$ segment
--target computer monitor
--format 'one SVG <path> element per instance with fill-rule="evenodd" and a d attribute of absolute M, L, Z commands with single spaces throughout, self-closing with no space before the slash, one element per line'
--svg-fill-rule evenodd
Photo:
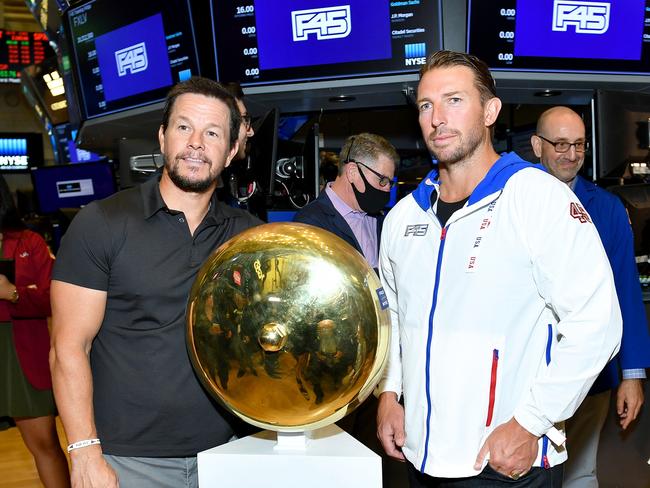
<path fill-rule="evenodd" d="M 650 75 L 650 45 L 647 41 L 645 30 L 650 18 L 650 0 L 629 0 L 613 2 L 598 2 L 534 0 L 469 0 L 468 8 L 467 51 L 485 61 L 493 71 L 562 72 L 593 74 Z"/>
<path fill-rule="evenodd" d="M 5 173 L 27 173 L 31 168 L 42 165 L 44 160 L 42 134 L 38 133 L 16 133 L 4 132 L 0 134 L 0 172 Z"/>
<path fill-rule="evenodd" d="M 86 0 L 68 9 L 65 14 L 66 33 L 71 49 L 71 56 L 83 114 L 86 119 L 154 103 L 163 100 L 171 86 L 200 73 L 189 0 L 169 0 L 154 2 L 136 2 L 129 0 Z"/>
<path fill-rule="evenodd" d="M 337 3 L 308 0 L 258 0 L 245 4 L 235 0 L 211 0 L 217 76 L 221 80 L 240 80 L 243 87 L 276 90 L 279 85 L 291 83 L 365 78 L 366 84 L 379 83 L 376 77 L 415 74 L 426 61 L 426 54 L 442 47 L 441 5 L 439 0 L 387 1 L 349 0 Z"/>
<path fill-rule="evenodd" d="M 40 213 L 45 214 L 53 214 L 61 209 L 70 208 L 79 208 L 93 201 L 107 197 L 116 192 L 116 186 L 112 164 L 107 162 L 82 163 L 50 166 L 35 169 L 31 172 L 34 189 L 37 196 Z"/>

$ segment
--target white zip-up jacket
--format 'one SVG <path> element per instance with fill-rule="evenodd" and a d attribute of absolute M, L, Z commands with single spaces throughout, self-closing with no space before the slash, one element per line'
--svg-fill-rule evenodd
<path fill-rule="evenodd" d="M 545 434 L 574 413 L 602 368 L 617 352 L 621 334 L 621 318 L 611 269 L 594 225 L 571 190 L 548 173 L 510 153 L 501 156 L 474 191 L 465 206 L 452 214 L 443 230 L 431 206 L 437 202 L 439 184 L 433 170 L 414 192 L 396 204 L 385 220 L 380 245 L 380 274 L 391 309 L 392 331 L 389 359 L 379 390 L 404 394 L 406 441 L 402 452 L 417 469 L 431 476 L 456 478 L 476 475 L 473 465 L 485 439 L 498 426 L 514 417 L 527 431 L 540 436 L 538 458 L 533 466 L 552 466 L 567 460 L 564 448 L 553 444 Z"/>

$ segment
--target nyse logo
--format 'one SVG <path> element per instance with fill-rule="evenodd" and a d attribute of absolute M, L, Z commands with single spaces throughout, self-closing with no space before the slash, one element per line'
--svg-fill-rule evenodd
<path fill-rule="evenodd" d="M 119 77 L 125 76 L 129 72 L 133 74 L 146 70 L 148 66 L 148 61 L 146 47 L 144 42 L 143 42 L 124 48 L 115 52 L 115 57 Z"/>
<path fill-rule="evenodd" d="M 406 230 L 404 235 L 405 237 L 412 236 L 425 236 L 427 232 L 428 228 L 428 224 L 417 224 L 413 225 L 407 225 Z"/>
<path fill-rule="evenodd" d="M 313 9 L 294 11 L 291 12 L 293 37 L 293 41 L 303 41 L 307 40 L 311 34 L 315 34 L 318 40 L 341 38 L 347 37 L 351 31 L 351 17 L 349 4 L 340 6 Z"/>
<path fill-rule="evenodd" d="M 422 65 L 426 64 L 426 47 L 425 43 L 416 43 L 412 44 L 405 44 L 404 48 L 405 64 L 407 66 L 413 66 Z"/>
<path fill-rule="evenodd" d="M 576 33 L 585 34 L 603 34 L 608 30 L 609 24 L 611 3 L 605 2 L 575 1 L 570 0 L 555 0 L 554 3 L 552 31 L 567 31 L 568 26 L 573 26 Z"/>

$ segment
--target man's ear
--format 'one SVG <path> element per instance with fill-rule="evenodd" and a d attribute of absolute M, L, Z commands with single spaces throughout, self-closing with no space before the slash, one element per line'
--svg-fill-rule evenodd
<path fill-rule="evenodd" d="M 492 126 L 496 121 L 502 107 L 502 103 L 500 99 L 496 97 L 489 99 L 485 104 L 484 108 L 484 112 L 485 126 L 487 127 Z"/>
<path fill-rule="evenodd" d="M 226 159 L 225 163 L 224 168 L 227 168 L 230 164 L 235 156 L 238 152 L 239 148 L 239 141 L 235 141 L 235 143 L 233 147 L 230 151 Z"/>
<path fill-rule="evenodd" d="M 164 133 L 162 125 L 159 127 L 158 136 L 161 154 L 164 154 Z"/>
<path fill-rule="evenodd" d="M 541 159 L 542 149 L 542 141 L 539 136 L 535 135 L 531 135 L 531 145 L 534 153 L 536 157 Z"/>

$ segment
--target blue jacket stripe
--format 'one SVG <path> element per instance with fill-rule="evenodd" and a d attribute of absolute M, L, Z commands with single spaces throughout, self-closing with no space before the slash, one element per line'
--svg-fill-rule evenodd
<path fill-rule="evenodd" d="M 427 340 L 426 353 L 425 379 L 426 391 L 427 407 L 425 443 L 425 448 L 423 460 L 419 471 L 424 472 L 425 467 L 428 455 L 428 445 L 430 433 L 431 405 L 430 382 L 430 364 L 431 348 L 433 328 L 433 319 L 437 302 L 440 274 L 442 259 L 446 237 L 449 225 L 442 230 L 444 237 L 442 237 L 437 260 L 432 305 L 429 316 L 429 327 Z"/>

